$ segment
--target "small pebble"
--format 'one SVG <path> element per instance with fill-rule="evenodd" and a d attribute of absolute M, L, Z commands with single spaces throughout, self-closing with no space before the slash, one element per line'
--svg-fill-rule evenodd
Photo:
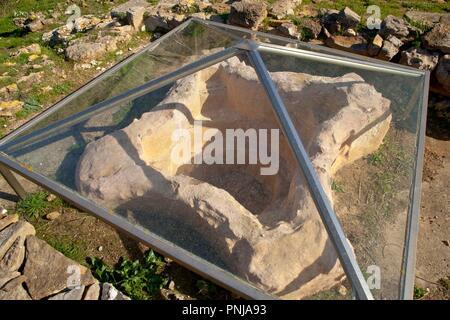
<path fill-rule="evenodd" d="M 51 202 L 55 200 L 56 198 L 57 197 L 53 194 L 49 194 L 46 199 L 48 202 Z"/>
<path fill-rule="evenodd" d="M 8 210 L 0 206 L 0 215 L 4 216 L 7 215 L 8 211 Z"/>
<path fill-rule="evenodd" d="M 339 285 L 338 292 L 339 294 L 343 296 L 346 296 L 347 294 L 347 288 L 345 286 L 341 285 L 340 287 Z"/>
<path fill-rule="evenodd" d="M 48 220 L 52 221 L 56 219 L 60 216 L 60 213 L 58 211 L 54 211 L 54 212 L 49 213 L 44 217 Z"/>
<path fill-rule="evenodd" d="M 103 246 L 100 246 L 96 249 L 100 252 L 104 251 L 103 250 Z"/>
<path fill-rule="evenodd" d="M 175 289 L 175 285 L 174 281 L 170 281 L 169 286 L 168 284 L 168 289 L 173 290 Z"/>

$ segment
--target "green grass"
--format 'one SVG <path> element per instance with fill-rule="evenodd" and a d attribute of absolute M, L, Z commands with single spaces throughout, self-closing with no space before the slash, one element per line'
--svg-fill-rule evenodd
<path fill-rule="evenodd" d="M 62 200 L 63 199 L 57 198 L 50 202 L 46 200 L 50 193 L 43 191 L 39 191 L 37 192 L 28 194 L 25 198 L 17 202 L 16 207 L 16 211 L 28 219 L 32 219 L 35 220 L 43 216 L 51 211 L 61 207 L 66 207 L 69 205 Z"/>
<path fill-rule="evenodd" d="M 344 189 L 341 184 L 340 185 L 337 181 L 333 180 L 331 186 L 332 190 L 336 192 L 343 193 L 344 191 Z"/>
<path fill-rule="evenodd" d="M 34 113 L 38 112 L 42 110 L 42 107 L 40 103 L 35 100 L 31 99 L 27 99 L 29 100 L 26 100 L 24 105 L 21 110 L 17 111 L 15 115 L 17 119 L 24 119 L 28 117 L 30 115 Z"/>
<path fill-rule="evenodd" d="M 55 236 L 49 237 L 45 237 L 46 242 L 50 245 L 55 249 L 63 254 L 67 257 L 81 264 L 86 265 L 86 246 L 83 242 L 75 241 L 68 237 L 62 236 Z"/>
<path fill-rule="evenodd" d="M 95 277 L 102 282 L 109 282 L 129 297 L 136 300 L 147 300 L 155 298 L 159 294 L 159 290 L 167 285 L 168 279 L 164 272 L 165 264 L 163 257 L 150 250 L 146 252 L 143 262 L 137 261 L 132 261 L 126 258 L 122 258 L 118 265 L 114 268 L 108 265 L 99 258 L 90 258 L 89 264 L 92 272 Z"/>
<path fill-rule="evenodd" d="M 37 219 L 42 216 L 46 214 L 51 204 L 46 200 L 48 193 L 41 191 L 27 195 L 27 197 L 17 202 L 16 209 L 17 212 L 29 219 Z"/>

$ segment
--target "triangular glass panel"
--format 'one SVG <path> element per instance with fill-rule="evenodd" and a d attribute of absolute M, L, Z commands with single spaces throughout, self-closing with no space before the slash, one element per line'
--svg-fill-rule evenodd
<path fill-rule="evenodd" d="M 416 186 L 417 158 L 420 152 L 418 148 L 422 118 L 425 76 L 407 69 L 402 71 L 389 70 L 389 66 L 370 69 L 358 63 L 346 64 L 327 59 L 313 58 L 292 51 L 286 52 L 269 48 L 266 52 L 262 47 L 261 55 L 280 94 L 301 139 L 306 147 L 312 162 L 322 180 L 322 184 L 343 226 L 345 232 L 355 252 L 361 269 L 365 273 L 374 296 L 381 299 L 399 299 L 404 268 L 405 241 L 409 227 L 408 222 L 411 214 L 413 193 Z"/>

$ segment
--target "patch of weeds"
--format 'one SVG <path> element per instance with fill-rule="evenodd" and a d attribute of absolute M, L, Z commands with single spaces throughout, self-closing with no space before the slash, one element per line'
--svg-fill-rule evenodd
<path fill-rule="evenodd" d="M 415 300 L 421 299 L 422 298 L 427 294 L 427 290 L 423 288 L 415 286 L 414 287 L 414 291 L 413 296 Z"/>
<path fill-rule="evenodd" d="M 369 164 L 374 165 L 374 166 L 379 165 L 383 163 L 384 157 L 383 153 L 379 150 L 378 150 L 370 155 L 369 154 L 368 160 Z"/>
<path fill-rule="evenodd" d="M 195 3 L 191 5 L 181 4 L 175 4 L 171 9 L 171 10 L 173 13 L 182 14 L 190 14 L 197 13 L 201 12 L 201 11 L 198 4 Z"/>
<path fill-rule="evenodd" d="M 159 2 L 159 0 L 147 0 L 147 2 L 153 5 L 157 5 Z"/>
<path fill-rule="evenodd" d="M 166 286 L 168 282 L 168 277 L 164 274 L 165 264 L 163 257 L 150 250 L 146 252 L 142 262 L 138 261 L 132 261 L 126 258 L 122 258 L 118 265 L 114 268 L 108 265 L 100 259 L 95 257 L 90 259 L 89 263 L 92 273 L 99 281 L 112 283 L 117 288 L 133 299 L 140 300 L 146 300 L 155 298 L 159 293 L 160 289 Z"/>
<path fill-rule="evenodd" d="M 32 193 L 28 195 L 23 199 L 17 202 L 16 207 L 16 211 L 20 214 L 24 216 L 29 219 L 37 219 L 45 215 L 50 207 L 50 203 L 46 200 L 48 195 L 48 192 L 39 191 L 41 192 Z"/>
<path fill-rule="evenodd" d="M 201 297 L 209 297 L 214 295 L 217 294 L 218 291 L 217 286 L 210 282 L 206 280 L 197 280 L 196 282 L 197 294 Z"/>
<path fill-rule="evenodd" d="M 332 190 L 336 192 L 343 193 L 344 191 L 343 187 L 337 182 L 338 181 L 333 180 L 331 186 Z"/>
<path fill-rule="evenodd" d="M 46 242 L 50 245 L 55 249 L 63 254 L 67 257 L 81 264 L 86 264 L 86 246 L 84 243 L 70 239 L 69 237 L 61 237 L 54 236 L 50 237 L 45 237 Z"/>
<path fill-rule="evenodd" d="M 67 82 L 63 82 L 63 83 L 55 85 L 53 88 L 53 89 L 56 94 L 61 95 L 66 94 L 71 91 L 72 86 L 71 83 Z"/>
<path fill-rule="evenodd" d="M 24 216 L 29 219 L 33 219 L 35 220 L 43 216 L 47 213 L 58 208 L 63 207 L 70 207 L 70 205 L 60 198 L 56 198 L 52 201 L 47 201 L 47 197 L 49 196 L 49 193 L 44 191 L 39 191 L 37 192 L 28 194 L 25 198 L 17 202 L 16 207 L 16 211 L 20 214 Z"/>
<path fill-rule="evenodd" d="M 16 114 L 15 113 L 17 119 L 23 119 L 27 117 L 31 114 L 35 113 L 41 110 L 42 106 L 36 101 L 31 99 L 26 101 L 25 102 L 25 103 L 21 110 L 17 111 Z"/>

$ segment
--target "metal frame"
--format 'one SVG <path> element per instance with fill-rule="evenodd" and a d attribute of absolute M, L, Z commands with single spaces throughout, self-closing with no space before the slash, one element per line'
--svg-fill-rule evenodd
<path fill-rule="evenodd" d="M 271 78 L 259 52 L 271 52 L 279 54 L 297 56 L 307 59 L 355 67 L 359 69 L 373 70 L 416 77 L 425 75 L 424 91 L 428 90 L 429 73 L 348 53 L 330 49 L 307 44 L 302 44 L 319 52 L 313 52 L 270 44 L 263 44 L 248 40 L 214 54 L 205 57 L 142 85 L 94 105 L 80 112 L 12 141 L 16 137 L 38 122 L 61 108 L 66 103 L 84 92 L 142 53 L 153 48 L 176 32 L 185 28 L 191 21 L 187 21 L 178 27 L 140 51 L 126 59 L 28 122 L 4 138 L 0 142 L 0 172 L 20 197 L 25 197 L 25 192 L 10 170 L 15 172 L 51 191 L 83 210 L 94 215 L 117 228 L 144 242 L 156 250 L 194 271 L 247 298 L 268 299 L 276 298 L 231 274 L 146 230 L 140 228 L 102 208 L 66 187 L 22 166 L 8 156 L 3 151 L 20 146 L 20 143 L 35 141 L 50 134 L 65 125 L 69 125 L 169 84 L 188 75 L 241 53 L 246 53 L 253 64 L 260 80 L 267 92 L 276 116 L 310 188 L 311 193 L 327 231 L 334 245 L 341 263 L 351 283 L 354 293 L 358 299 L 373 299 L 373 298 L 339 221 L 321 185 L 307 153 Z M 427 95 L 424 95 L 417 153 L 416 172 L 413 183 L 413 201 L 408 221 L 404 259 L 404 270 L 402 279 L 401 294 L 403 298 L 412 297 L 418 218 L 419 212 L 421 172 L 423 157 Z M 290 43 L 300 43 L 292 40 L 231 26 L 195 19 L 191 19 L 217 29 L 233 29 Z"/>
<path fill-rule="evenodd" d="M 276 116 L 280 125 L 300 168 L 305 176 L 307 182 L 312 196 L 324 225 L 335 248 L 345 272 L 350 281 L 354 293 L 358 299 L 373 300 L 372 295 L 361 271 L 343 230 L 323 188 L 307 152 L 302 142 L 283 102 L 270 76 L 258 51 L 254 49 L 248 52 L 250 58 L 254 65 L 257 75 L 265 88 L 271 101 Z"/>
<path fill-rule="evenodd" d="M 413 202 L 407 217 L 407 222 L 405 240 L 404 252 L 402 260 L 402 269 L 400 285 L 400 298 L 407 300 L 412 300 L 414 293 L 415 267 L 419 226 L 420 206 L 421 192 L 421 186 L 425 144 L 426 123 L 428 104 L 428 97 L 430 77 L 430 73 L 428 70 L 425 75 L 424 86 L 424 93 L 421 108 L 421 115 L 419 118 L 419 126 L 417 146 L 417 156 L 411 193 Z"/>

